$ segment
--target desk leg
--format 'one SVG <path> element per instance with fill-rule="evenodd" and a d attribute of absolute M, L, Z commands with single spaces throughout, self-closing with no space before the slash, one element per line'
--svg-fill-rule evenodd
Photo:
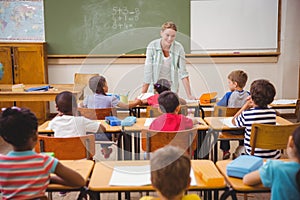
<path fill-rule="evenodd" d="M 123 137 L 124 149 L 123 147 L 124 153 L 124 160 L 132 160 L 132 138 L 131 133 L 125 132 L 123 132 Z"/>
<path fill-rule="evenodd" d="M 91 200 L 100 200 L 100 192 L 90 191 L 88 191 L 88 194 Z"/>
<path fill-rule="evenodd" d="M 194 159 L 208 159 L 209 155 L 210 148 L 209 141 L 209 136 L 206 131 L 202 131 L 198 130 L 198 135 L 197 133 L 198 141 L 197 148 L 195 154 Z"/>
<path fill-rule="evenodd" d="M 135 160 L 140 160 L 140 132 L 134 132 L 134 146 Z"/>

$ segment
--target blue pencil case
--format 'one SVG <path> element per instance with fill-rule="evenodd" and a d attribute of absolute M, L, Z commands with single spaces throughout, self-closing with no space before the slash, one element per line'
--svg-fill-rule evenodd
<path fill-rule="evenodd" d="M 247 174 L 260 168 L 263 164 L 263 160 L 262 158 L 248 155 L 242 155 L 240 156 L 228 164 L 226 170 L 228 176 L 236 177 L 238 178 L 242 178 Z"/>
<path fill-rule="evenodd" d="M 136 123 L 136 117 L 132 116 L 130 116 L 126 117 L 123 121 L 122 119 L 121 126 L 131 126 Z"/>
<path fill-rule="evenodd" d="M 39 91 L 48 91 L 50 89 L 50 85 L 45 85 L 47 86 L 34 87 L 27 89 L 26 92 Z"/>
<path fill-rule="evenodd" d="M 121 120 L 114 116 L 109 116 L 105 117 L 106 124 L 107 123 L 111 126 L 120 126 L 121 124 Z"/>

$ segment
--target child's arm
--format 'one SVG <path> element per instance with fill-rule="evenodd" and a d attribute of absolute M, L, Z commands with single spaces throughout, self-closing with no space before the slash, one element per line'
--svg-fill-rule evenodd
<path fill-rule="evenodd" d="M 54 173 L 58 176 L 51 176 L 50 181 L 51 179 L 51 183 L 55 183 L 65 185 L 76 187 L 81 187 L 85 186 L 85 181 L 83 177 L 77 172 L 63 165 L 62 163 L 58 162 Z"/>
<path fill-rule="evenodd" d="M 253 102 L 250 95 L 249 97 L 248 95 L 247 100 L 246 102 L 241 109 L 235 114 L 232 120 L 232 124 L 235 125 L 236 125 L 235 120 L 237 117 L 238 116 L 244 111 L 249 109 L 249 108 L 253 107 Z"/>
<path fill-rule="evenodd" d="M 187 103 L 185 99 L 179 97 L 179 101 L 180 105 L 186 105 Z"/>
<path fill-rule="evenodd" d="M 243 183 L 246 185 L 254 185 L 262 183 L 259 172 L 257 169 L 256 171 L 254 171 L 245 175 L 243 178 Z"/>
<path fill-rule="evenodd" d="M 121 108 L 131 108 L 136 106 L 142 104 L 142 101 L 140 99 L 136 99 L 135 101 L 128 104 L 126 104 L 120 101 L 117 105 L 118 106 Z"/>

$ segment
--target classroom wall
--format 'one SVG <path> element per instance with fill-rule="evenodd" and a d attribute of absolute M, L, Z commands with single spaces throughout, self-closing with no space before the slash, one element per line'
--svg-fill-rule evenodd
<path fill-rule="evenodd" d="M 281 54 L 278 59 L 278 63 L 266 63 L 262 62 L 254 63 L 246 63 L 242 62 L 238 63 L 196 63 L 188 64 L 187 68 L 190 74 L 191 87 L 194 95 L 198 97 L 203 93 L 211 91 L 217 91 L 220 98 L 228 90 L 227 85 L 227 75 L 231 70 L 240 69 L 247 71 L 249 77 L 246 89 L 249 90 L 250 84 L 253 80 L 260 78 L 269 79 L 275 86 L 277 90 L 276 98 L 298 98 L 298 88 L 300 57 L 300 26 L 299 22 L 300 16 L 300 0 L 282 0 L 281 35 L 280 41 L 281 45 Z M 110 92 L 122 94 L 129 92 L 129 98 L 133 99 L 139 94 L 143 79 L 143 64 L 85 64 L 84 62 L 81 64 L 48 64 L 49 83 L 73 83 L 73 76 L 75 72 L 88 73 L 92 73 L 96 72 L 102 74 L 107 77 Z M 183 97 L 186 97 L 184 89 L 181 84 L 179 95 Z M 113 58 L 110 63 L 114 62 Z"/>

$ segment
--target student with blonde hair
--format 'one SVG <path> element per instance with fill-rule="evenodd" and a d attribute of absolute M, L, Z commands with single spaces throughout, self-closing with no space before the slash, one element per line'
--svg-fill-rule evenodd
<path fill-rule="evenodd" d="M 154 40 L 148 44 L 146 52 L 146 57 L 144 69 L 144 81 L 142 89 L 142 93 L 146 93 L 148 90 L 148 88 L 151 93 L 153 90 L 152 85 L 162 78 L 167 79 L 171 84 L 171 91 L 178 93 L 179 85 L 178 79 L 181 79 L 187 95 L 188 99 L 197 99 L 192 95 L 190 86 L 189 75 L 186 69 L 185 54 L 183 46 L 179 42 L 175 41 L 177 30 L 176 24 L 170 21 L 163 24 L 160 32 L 161 38 Z"/>
<path fill-rule="evenodd" d="M 158 199 L 165 200 L 163 199 L 174 200 L 200 200 L 199 196 L 195 194 L 184 195 L 190 185 L 191 180 L 190 175 L 191 166 L 191 162 L 188 156 L 184 154 L 184 150 L 174 146 L 169 145 L 155 151 L 150 159 L 151 177 L 152 186 L 156 189 L 159 198 L 148 196 L 142 197 L 141 200 L 153 200 Z"/>

